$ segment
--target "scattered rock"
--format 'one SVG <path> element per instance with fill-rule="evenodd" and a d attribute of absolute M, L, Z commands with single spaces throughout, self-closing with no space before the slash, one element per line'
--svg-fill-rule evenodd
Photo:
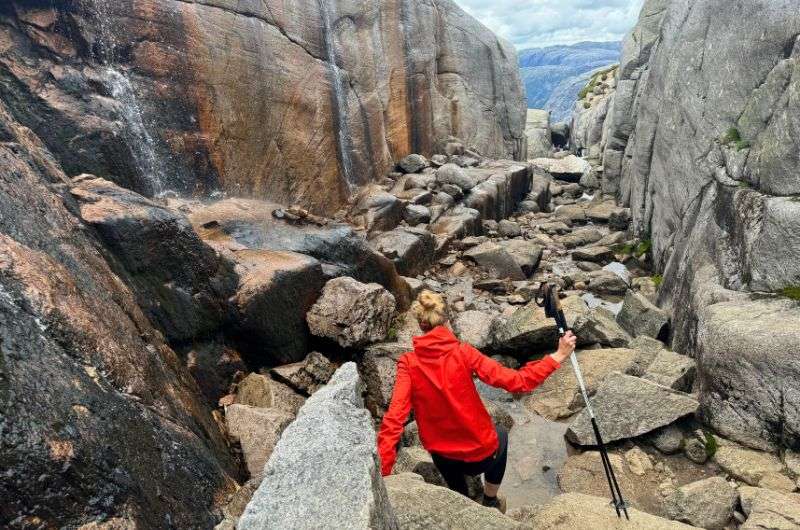
<path fill-rule="evenodd" d="M 470 191 L 475 185 L 474 181 L 470 178 L 464 170 L 456 164 L 449 163 L 436 170 L 436 180 L 441 184 L 449 184 L 454 185 L 464 191 Z"/>
<path fill-rule="evenodd" d="M 277 367 L 272 369 L 271 373 L 275 378 L 291 387 L 297 391 L 307 395 L 311 395 L 328 382 L 336 369 L 336 366 L 324 356 L 317 352 L 311 352 L 303 361 Z"/>
<path fill-rule="evenodd" d="M 547 504 L 537 511 L 533 528 L 537 530 L 559 530 L 563 529 L 576 530 L 677 530 L 694 528 L 684 524 L 659 517 L 628 507 L 630 521 L 618 518 L 608 499 L 577 493 L 566 493 L 556 497 Z"/>
<path fill-rule="evenodd" d="M 307 314 L 308 325 L 313 335 L 335 340 L 343 347 L 359 347 L 382 340 L 387 334 L 395 312 L 395 298 L 379 284 L 363 284 L 349 277 L 341 277 L 329 281 L 325 286 L 321 297 Z"/>
<path fill-rule="evenodd" d="M 617 372 L 606 376 L 591 401 L 606 443 L 642 435 L 669 424 L 678 419 L 696 412 L 699 405 L 697 401 L 689 396 L 636 377 L 628 376 Z M 574 443 L 581 445 L 594 445 L 595 441 L 588 415 L 584 409 L 572 422 L 567 432 L 567 437 Z"/>
<path fill-rule="evenodd" d="M 695 361 L 689 357 L 665 350 L 661 350 L 647 368 L 642 377 L 654 382 L 673 389 L 688 392 L 692 391 L 696 370 Z"/>
<path fill-rule="evenodd" d="M 428 224 L 431 220 L 431 212 L 428 207 L 418 204 L 410 204 L 406 206 L 403 219 L 407 222 L 409 226 L 416 226 L 422 224 Z"/>
<path fill-rule="evenodd" d="M 749 449 L 728 441 L 718 439 L 719 443 L 713 459 L 717 464 L 732 476 L 752 486 L 758 486 L 762 478 L 769 473 L 779 473 L 784 470 L 784 466 L 778 457 L 770 453 Z"/>
<path fill-rule="evenodd" d="M 423 272 L 432 265 L 435 255 L 435 240 L 431 233 L 421 228 L 399 227 L 391 231 L 382 233 L 371 239 L 371 243 L 376 249 L 393 262 L 398 272 L 405 276 L 414 276 Z"/>
<path fill-rule="evenodd" d="M 572 328 L 578 339 L 578 344 L 583 345 L 598 344 L 609 347 L 616 348 L 620 348 L 627 347 L 631 341 L 631 337 L 617 324 L 613 314 L 608 310 L 602 307 L 596 307 L 589 311 L 576 316 Z"/>
<path fill-rule="evenodd" d="M 240 443 L 245 462 L 251 477 L 262 473 L 265 465 L 285 428 L 293 421 L 294 415 L 278 409 L 259 408 L 238 404 L 233 404 L 225 408 L 225 417 L 228 433 L 232 438 Z"/>
<path fill-rule="evenodd" d="M 408 173 L 416 173 L 429 166 L 428 160 L 424 156 L 417 154 L 410 154 L 399 161 L 398 165 L 403 172 Z"/>
<path fill-rule="evenodd" d="M 459 314 L 453 321 L 453 329 L 459 339 L 470 344 L 476 348 L 481 350 L 489 346 L 494 342 L 495 320 L 492 316 L 480 311 L 470 310 Z"/>
<path fill-rule="evenodd" d="M 520 225 L 517 223 L 509 220 L 503 219 L 498 224 L 498 230 L 499 234 L 503 237 L 507 237 L 512 238 L 521 236 L 522 232 Z"/>
<path fill-rule="evenodd" d="M 723 477 L 711 477 L 706 479 L 694 482 L 673 490 L 665 500 L 667 514 L 672 519 L 687 523 L 694 526 L 710 530 L 723 530 L 728 524 L 732 517 L 739 498 L 738 492 Z"/>
<path fill-rule="evenodd" d="M 624 329 L 633 336 L 645 335 L 654 338 L 665 340 L 669 332 L 669 317 L 666 312 L 653 304 L 642 294 L 630 290 L 626 292 L 621 311 L 617 316 L 617 320 Z"/>
<path fill-rule="evenodd" d="M 369 232 L 374 231 L 384 231 L 393 229 L 399 224 L 405 210 L 403 202 L 394 195 L 376 187 L 366 187 L 361 193 L 356 205 L 356 213 L 364 216 L 366 228 Z"/>
<path fill-rule="evenodd" d="M 396 514 L 399 525 L 403 530 L 426 530 L 432 528 L 460 529 L 475 528 L 495 530 L 523 530 L 523 526 L 492 508 L 486 508 L 468 498 L 446 488 L 426 483 L 421 476 L 410 473 L 387 476 L 385 482 L 391 504 Z"/>
<path fill-rule="evenodd" d="M 768 472 L 763 475 L 758 484 L 758 487 L 785 493 L 791 493 L 795 491 L 796 485 L 792 479 L 782 473 L 772 472 Z"/>
<path fill-rule="evenodd" d="M 630 472 L 638 476 L 644 476 L 649 471 L 653 469 L 653 463 L 650 457 L 642 449 L 637 446 L 625 452 L 624 457 L 628 465 Z"/>
<path fill-rule="evenodd" d="M 511 254 L 498 244 L 491 242 L 486 242 L 465 252 L 464 256 L 472 260 L 496 278 L 507 278 L 513 281 L 524 280 L 526 277 L 521 268 Z"/>
<path fill-rule="evenodd" d="M 792 529 L 800 528 L 800 494 L 784 494 L 761 488 L 743 486 L 739 490 L 743 511 L 748 516 L 745 523 L 741 526 L 739 530 Z"/>
<path fill-rule="evenodd" d="M 665 454 L 674 454 L 680 451 L 683 446 L 684 436 L 683 432 L 676 425 L 672 424 L 657 430 L 650 434 L 648 438 L 650 442 L 656 449 Z"/>
<path fill-rule="evenodd" d="M 362 384 L 354 363 L 346 363 L 336 372 L 328 385 L 315 393 L 301 410 L 297 418 L 284 432 L 265 468 L 264 479 L 240 519 L 237 529 L 287 528 L 310 529 L 314 528 L 397 529 L 398 525 L 381 476 L 372 420 L 362 403 Z"/>
<path fill-rule="evenodd" d="M 274 408 L 292 414 L 294 417 L 305 402 L 305 398 L 297 393 L 290 387 L 280 382 L 258 373 L 251 373 L 238 384 L 234 403 L 260 408 Z"/>
<path fill-rule="evenodd" d="M 583 261 L 602 263 L 607 263 L 614 260 L 614 253 L 609 248 L 601 246 L 594 246 L 592 247 L 588 247 L 576 249 L 573 253 L 573 259 Z"/>
<path fill-rule="evenodd" d="M 581 228 L 561 238 L 561 243 L 568 248 L 574 248 L 589 245 L 597 242 L 602 238 L 602 234 L 597 230 L 593 228 Z"/>
<path fill-rule="evenodd" d="M 589 281 L 588 290 L 593 293 L 601 295 L 624 295 L 628 289 L 628 284 L 615 273 L 605 270 L 591 271 L 588 274 Z"/>
<path fill-rule="evenodd" d="M 543 251 L 542 247 L 529 241 L 518 239 L 503 241 L 499 243 L 512 257 L 520 267 L 525 275 L 530 276 L 534 274 L 540 262 Z"/>
<path fill-rule="evenodd" d="M 709 457 L 705 442 L 693 437 L 685 440 L 684 447 L 684 454 L 689 460 L 697 464 L 701 465 L 708 461 Z"/>
<path fill-rule="evenodd" d="M 583 175 L 591 170 L 590 164 L 585 160 L 574 155 L 570 155 L 561 159 L 549 158 L 539 158 L 532 160 L 533 164 L 550 173 L 557 179 L 569 182 L 578 183 Z"/>

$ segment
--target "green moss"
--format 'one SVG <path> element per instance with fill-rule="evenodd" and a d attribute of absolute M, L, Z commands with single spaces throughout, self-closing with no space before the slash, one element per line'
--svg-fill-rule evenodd
<path fill-rule="evenodd" d="M 713 434 L 707 431 L 704 431 L 705 443 L 705 450 L 707 455 L 709 459 L 713 458 L 718 448 L 718 444 Z"/>
<path fill-rule="evenodd" d="M 740 140 L 734 143 L 734 145 L 738 152 L 739 151 L 744 149 L 748 149 L 751 147 L 751 143 L 749 141 L 745 140 Z"/>
<path fill-rule="evenodd" d="M 651 278 L 656 287 L 656 288 L 660 288 L 663 282 L 663 276 L 659 274 L 655 275 L 654 274 Z"/>
<path fill-rule="evenodd" d="M 721 139 L 722 143 L 727 145 L 732 143 L 736 143 L 742 141 L 740 133 L 738 129 L 734 127 L 730 127 L 726 132 Z"/>
<path fill-rule="evenodd" d="M 753 187 L 751 185 L 749 182 L 745 181 L 738 181 L 738 187 L 743 188 L 749 189 Z"/>
<path fill-rule="evenodd" d="M 796 301 L 800 301 L 800 285 L 794 285 L 783 288 L 780 292 L 781 295 Z"/>
<path fill-rule="evenodd" d="M 585 109 L 589 109 L 591 106 L 591 104 L 587 101 L 586 100 L 583 104 L 583 108 Z"/>

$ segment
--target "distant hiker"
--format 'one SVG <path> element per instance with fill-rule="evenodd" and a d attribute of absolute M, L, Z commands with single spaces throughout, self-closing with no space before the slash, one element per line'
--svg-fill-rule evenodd
<path fill-rule="evenodd" d="M 570 331 L 560 340 L 557 352 L 527 364 L 518 371 L 506 368 L 468 344 L 459 342 L 451 330 L 444 301 L 440 295 L 424 290 L 411 307 L 425 335 L 413 338 L 414 351 L 405 354 L 398 360 L 396 381 L 391 402 L 380 429 L 378 443 L 383 476 L 390 475 L 397 457 L 397 446 L 409 412 L 413 408 L 422 444 L 431 454 L 434 462 L 450 488 L 466 496 L 468 492 L 465 476 L 484 475 L 483 505 L 505 511 L 505 500 L 496 496 L 506 469 L 508 433 L 495 426 L 480 397 L 473 381 L 473 374 L 487 384 L 516 393 L 529 392 L 539 385 L 567 359 L 575 347 L 576 338 Z"/>

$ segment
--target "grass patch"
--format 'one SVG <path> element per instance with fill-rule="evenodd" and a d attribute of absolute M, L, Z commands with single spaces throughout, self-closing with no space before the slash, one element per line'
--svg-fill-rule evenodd
<path fill-rule="evenodd" d="M 618 68 L 618 65 L 614 65 L 608 68 L 597 72 L 592 76 L 587 84 L 579 93 L 579 99 L 583 99 L 590 93 L 594 90 L 598 83 L 606 77 L 610 73 L 614 71 Z"/>
<path fill-rule="evenodd" d="M 651 276 L 651 279 L 653 282 L 656 288 L 660 288 L 663 282 L 663 276 L 659 274 Z"/>
<path fill-rule="evenodd" d="M 727 145 L 732 143 L 739 142 L 742 140 L 739 130 L 734 127 L 730 127 L 726 132 L 721 139 L 722 143 Z"/>
<path fill-rule="evenodd" d="M 640 257 L 650 252 L 652 248 L 652 244 L 651 240 L 647 239 L 648 240 L 642 240 L 636 247 L 633 254 L 637 257 Z"/>
<path fill-rule="evenodd" d="M 783 288 L 780 292 L 781 295 L 796 301 L 800 301 L 800 285 L 793 285 L 795 286 L 790 286 Z"/>
<path fill-rule="evenodd" d="M 744 149 L 748 149 L 751 147 L 751 143 L 749 141 L 745 140 L 740 140 L 736 142 L 735 141 L 734 145 L 737 151 L 740 151 Z"/>
<path fill-rule="evenodd" d="M 707 431 L 704 431 L 704 436 L 705 440 L 704 442 L 706 455 L 707 455 L 709 459 L 713 458 L 718 448 L 718 444 L 713 434 Z"/>
<path fill-rule="evenodd" d="M 752 188 L 751 184 L 749 182 L 743 181 L 738 181 L 738 184 L 737 184 L 739 188 L 743 188 L 748 189 Z"/>
<path fill-rule="evenodd" d="M 591 104 L 587 101 L 586 100 L 583 104 L 583 108 L 585 109 L 589 109 L 591 106 Z"/>

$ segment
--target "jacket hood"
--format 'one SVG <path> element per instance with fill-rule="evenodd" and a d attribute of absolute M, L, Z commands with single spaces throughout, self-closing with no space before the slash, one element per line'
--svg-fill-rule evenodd
<path fill-rule="evenodd" d="M 451 330 L 444 326 L 438 326 L 426 334 L 412 338 L 415 353 L 420 357 L 431 358 L 435 358 L 444 355 L 459 346 L 460 342 L 456 337 Z"/>

